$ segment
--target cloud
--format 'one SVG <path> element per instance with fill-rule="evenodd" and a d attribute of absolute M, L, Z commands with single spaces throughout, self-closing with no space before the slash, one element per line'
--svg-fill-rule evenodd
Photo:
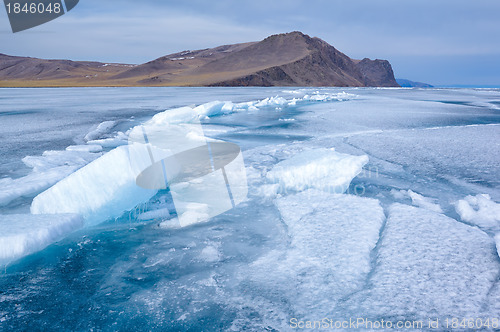
<path fill-rule="evenodd" d="M 219 44 L 240 42 L 249 40 L 260 39 L 266 36 L 266 30 L 236 25 L 228 19 L 219 19 L 215 20 L 204 16 L 172 12 L 144 11 L 133 13 L 123 10 L 120 14 L 111 16 L 104 13 L 85 15 L 71 15 L 71 13 L 38 28 L 15 34 L 3 34 L 0 38 L 3 46 L 2 51 L 9 54 L 55 58 L 87 59 L 122 62 L 144 62 L 168 53 L 186 49 L 211 47 Z"/>

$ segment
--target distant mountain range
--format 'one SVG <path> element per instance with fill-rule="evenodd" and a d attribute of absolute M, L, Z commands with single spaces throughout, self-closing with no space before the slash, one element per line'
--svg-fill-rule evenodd
<path fill-rule="evenodd" d="M 363 87 L 367 86 L 388 87 L 398 87 L 391 65 L 387 60 L 352 59 L 324 41 L 296 31 L 284 34 L 273 35 L 261 41 L 221 46 L 215 48 L 183 52 L 167 55 L 146 63 L 138 65 L 62 60 L 46 60 L 34 58 L 11 56 L 0 54 L 0 86 L 5 87 L 76 86 L 344 86 Z"/>
<path fill-rule="evenodd" d="M 410 87 L 427 88 L 431 88 L 435 86 L 425 83 L 412 81 L 410 80 L 397 78 L 396 80 L 398 84 L 402 87 Z"/>

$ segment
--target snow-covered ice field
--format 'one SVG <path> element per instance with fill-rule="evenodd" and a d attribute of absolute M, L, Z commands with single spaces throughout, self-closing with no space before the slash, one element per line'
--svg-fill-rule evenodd
<path fill-rule="evenodd" d="M 254 88 L 71 88 L 67 89 L 0 89 L 0 330 L 46 329 L 75 330 L 97 330 L 288 331 L 308 322 L 319 327 L 360 318 L 374 322 L 400 322 L 423 322 L 413 330 L 429 330 L 429 320 L 439 320 L 437 330 L 471 330 L 471 318 L 476 329 L 499 330 L 500 324 L 500 89 Z M 231 210 L 205 221 L 179 227 L 173 208 L 172 194 L 167 190 L 144 189 L 135 185 L 136 175 L 130 165 L 128 139 L 134 128 L 177 130 L 187 121 L 185 107 L 192 106 L 207 138 L 237 143 L 243 152 L 248 188 L 247 198 Z M 207 207 L 197 204 L 189 213 L 205 215 Z"/>

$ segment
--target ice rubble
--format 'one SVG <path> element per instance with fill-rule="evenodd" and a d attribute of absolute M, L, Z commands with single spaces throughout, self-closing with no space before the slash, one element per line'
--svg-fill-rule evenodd
<path fill-rule="evenodd" d="M 87 226 L 112 218 L 118 217 L 125 211 L 130 210 L 139 204 L 148 201 L 157 191 L 140 188 L 136 184 L 136 174 L 131 168 L 129 157 L 129 149 L 125 147 L 118 147 L 99 158 L 65 178 L 49 189 L 35 197 L 31 206 L 31 213 L 36 214 L 49 214 L 74 213 L 82 215 L 85 219 Z"/>
<path fill-rule="evenodd" d="M 297 99 L 288 100 L 284 98 L 276 96 L 277 97 L 269 97 L 262 100 L 238 103 L 234 103 L 230 101 L 214 101 L 203 104 L 193 108 L 200 118 L 204 118 L 227 114 L 240 111 L 254 111 L 264 107 L 280 107 L 291 106 L 296 105 Z"/>
<path fill-rule="evenodd" d="M 482 194 L 474 196 L 468 196 L 463 199 L 455 203 L 455 208 L 460 217 L 463 221 L 471 223 L 481 227 L 494 229 L 495 230 L 500 230 L 500 204 L 492 201 L 490 196 L 486 194 Z"/>
<path fill-rule="evenodd" d="M 88 144 L 86 145 L 75 145 L 69 146 L 65 149 L 68 151 L 87 152 L 95 153 L 100 152 L 102 152 L 103 148 L 102 145 L 96 145 L 98 144 L 92 145 L 93 144 Z"/>
<path fill-rule="evenodd" d="M 280 193 L 301 191 L 309 188 L 313 188 L 332 193 L 344 193 L 348 188 L 351 181 L 355 177 L 361 172 L 364 165 L 369 161 L 367 155 L 359 156 L 355 156 L 336 152 L 334 149 L 327 149 L 323 148 L 305 151 L 298 154 L 275 165 L 272 170 L 268 172 L 266 176 L 268 180 L 279 185 L 278 189 Z"/>
<path fill-rule="evenodd" d="M 435 200 L 428 197 L 425 197 L 419 194 L 412 191 L 413 190 L 408 190 L 407 192 L 412 201 L 412 204 L 418 207 L 419 207 L 432 211 L 439 213 L 442 213 L 443 211 L 439 204 L 433 202 Z"/>
<path fill-rule="evenodd" d="M 0 180 L 0 205 L 6 205 L 17 198 L 33 196 L 48 188 L 93 160 L 100 156 L 99 152 L 104 148 L 114 148 L 128 144 L 128 135 L 119 131 L 114 138 L 98 139 L 104 134 L 108 132 L 116 125 L 116 121 L 104 121 L 86 135 L 87 145 L 71 146 L 64 151 L 47 151 L 40 157 L 25 157 L 23 160 L 27 166 L 34 168 L 34 172 L 25 177 L 13 180 L 8 178 Z M 356 96 L 345 92 L 339 93 L 323 93 L 318 91 L 300 98 L 287 99 L 277 96 L 249 102 L 235 103 L 228 101 L 213 101 L 195 107 L 195 111 L 199 117 L 208 117 L 246 110 L 256 110 L 260 107 L 268 107 L 272 106 L 279 107 L 294 105 L 298 102 L 315 101 L 331 101 L 351 99 Z M 177 124 L 192 121 L 181 108 L 164 111 L 157 114 L 147 123 L 151 125 Z"/>
<path fill-rule="evenodd" d="M 248 278 L 264 289 L 279 289 L 286 297 L 280 301 L 290 304 L 294 313 L 301 317 L 318 318 L 330 314 L 337 301 L 363 287 L 366 277 L 370 270 L 370 254 L 376 245 L 385 216 L 378 200 L 343 194 L 332 194 L 312 189 L 297 194 L 279 197 L 276 202 L 284 224 L 289 244 L 285 252 L 279 247 L 255 261 L 242 278 Z"/>
<path fill-rule="evenodd" d="M 427 197 L 421 195 L 411 190 L 401 190 L 399 191 L 392 188 L 391 192 L 392 196 L 397 199 L 403 199 L 407 197 L 411 199 L 413 205 L 419 207 L 432 211 L 439 213 L 444 213 L 440 205 L 436 203 L 434 199 Z"/>
<path fill-rule="evenodd" d="M 103 155 L 103 156 L 68 176 L 44 192 L 35 197 L 31 206 L 31 213 L 39 214 L 77 213 L 83 216 L 87 225 L 93 225 L 111 218 L 119 217 L 124 212 L 132 209 L 141 203 L 147 202 L 158 191 L 145 189 L 137 186 L 136 181 L 138 175 L 145 167 L 140 162 L 151 161 L 146 149 L 136 142 L 130 141 L 129 146 L 120 146 Z M 166 132 L 172 136 L 176 136 L 183 123 L 191 121 L 192 112 L 186 112 L 192 108 L 178 108 L 157 114 L 151 119 L 142 125 L 133 128 L 130 135 L 139 137 L 143 139 L 143 129 L 147 128 L 153 138 L 157 133 Z M 188 137 L 177 135 L 177 141 L 195 141 L 199 143 L 201 133 L 188 132 L 193 137 Z M 158 161 L 162 159 L 158 154 L 167 153 L 163 150 L 153 148 L 151 151 Z M 177 148 L 176 144 L 172 144 L 169 154 L 175 153 Z"/>
<path fill-rule="evenodd" d="M 47 215 L 37 215 L 23 214 L 21 215 L 0 215 L 0 265 L 5 264 L 35 252 L 43 249 L 52 243 L 61 239 L 70 233 L 83 226 L 83 220 L 79 215 L 71 214 Z"/>
<path fill-rule="evenodd" d="M 343 92 L 339 93 L 321 93 L 321 91 L 316 91 L 311 94 L 305 94 L 303 97 L 288 99 L 278 96 L 268 97 L 264 99 L 260 100 L 246 102 L 236 103 L 229 101 L 215 101 L 203 104 L 194 108 L 200 117 L 209 117 L 241 111 L 252 111 L 257 110 L 260 108 L 270 107 L 281 108 L 289 106 L 295 106 L 300 103 L 313 102 L 343 101 L 355 98 L 355 95 Z"/>
<path fill-rule="evenodd" d="M 56 213 L 78 213 L 83 215 L 89 225 L 105 219 L 116 217 L 140 203 L 149 199 L 155 192 L 141 190 L 134 187 L 132 173 L 128 167 L 126 147 L 119 147 L 126 144 L 127 135 L 120 132 L 114 138 L 98 139 L 117 124 L 113 121 L 104 121 L 85 136 L 88 145 L 70 146 L 64 151 L 46 151 L 42 157 L 26 157 L 24 162 L 39 172 L 18 180 L 2 179 L 4 185 L 0 197 L 0 204 L 4 205 L 21 196 L 34 195 L 49 187 L 55 185 L 33 199 L 31 210 L 33 214 Z M 313 183 L 311 187 L 342 192 L 346 189 L 350 181 L 367 161 L 366 157 L 353 157 L 326 150 L 307 153 L 281 165 L 287 167 L 299 161 L 296 172 L 311 171 L 309 178 L 290 179 L 297 173 L 290 169 L 285 169 L 280 175 L 277 169 L 269 175 L 271 179 L 277 180 L 284 189 L 301 190 L 309 187 L 308 183 Z M 343 100 L 356 96 L 344 93 L 322 93 L 318 92 L 298 98 L 288 99 L 276 96 L 249 102 L 238 103 L 215 101 L 200 105 L 194 109 L 198 117 L 209 117 L 244 110 L 251 110 L 263 107 L 280 107 L 296 105 L 297 102 Z M 186 108 L 176 108 L 159 113 L 143 125 L 157 129 L 166 126 L 174 126 L 193 121 L 192 112 L 186 112 Z M 103 147 L 115 149 L 89 164 L 93 160 L 100 155 Z M 311 157 L 316 158 L 316 165 L 305 165 L 303 160 Z M 335 172 L 335 181 L 328 183 L 323 182 L 327 177 L 331 178 Z M 199 136 L 191 139 L 200 140 Z M 85 168 L 76 170 L 87 164 Z M 331 166 L 334 162 L 338 167 Z"/>
<path fill-rule="evenodd" d="M 24 164 L 33 169 L 34 172 L 45 172 L 61 166 L 69 166 L 76 169 L 81 167 L 101 156 L 102 147 L 94 145 L 79 145 L 75 146 L 70 146 L 65 149 L 67 150 L 59 151 L 46 151 L 40 156 L 28 156 L 22 159 Z"/>
<path fill-rule="evenodd" d="M 390 317 L 407 318 L 410 312 L 412 318 L 426 320 L 430 318 L 442 320 L 447 317 L 482 317 L 489 314 L 480 311 L 492 286 L 497 280 L 500 267 L 498 259 L 492 250 L 492 239 L 481 230 L 458 222 L 444 215 L 424 209 L 396 203 L 389 208 L 389 214 L 376 257 L 377 261 L 369 282 L 369 287 L 353 295 L 345 305 L 348 312 L 362 313 L 368 318 Z"/>
<path fill-rule="evenodd" d="M 115 148 L 119 146 L 126 145 L 128 144 L 128 138 L 126 134 L 122 132 L 117 132 L 117 133 L 114 137 L 89 141 L 88 140 L 87 144 L 94 145 L 98 145 L 104 148 Z"/>
<path fill-rule="evenodd" d="M 217 115 L 225 114 L 230 113 L 234 110 L 235 106 L 232 102 L 228 101 L 215 101 L 207 103 L 198 106 L 193 109 L 199 114 L 199 115 L 209 117 Z"/>
<path fill-rule="evenodd" d="M 128 149 L 120 146 L 127 144 L 128 135 L 118 131 L 115 137 L 100 139 L 104 134 L 108 132 L 116 125 L 116 121 L 106 121 L 101 123 L 85 136 L 86 145 L 76 145 L 67 147 L 65 151 L 45 151 L 42 156 L 28 156 L 23 159 L 24 163 L 34 170 L 28 175 L 19 179 L 1 178 L 0 205 L 6 205 L 17 198 L 33 196 L 47 189 L 33 200 L 31 208 L 32 215 L 1 216 L 3 225 L 16 226 L 2 232 L 0 251 L 0 262 L 7 262 L 42 249 L 83 225 L 92 225 L 107 219 L 120 216 L 124 211 L 132 209 L 139 204 L 149 200 L 156 191 L 138 188 L 135 183 L 135 172 L 130 169 Z M 239 111 L 254 110 L 265 107 L 278 107 L 295 106 L 298 102 L 344 100 L 355 96 L 344 93 L 333 93 L 321 94 L 317 92 L 310 95 L 305 95 L 301 98 L 286 99 L 278 96 L 255 101 L 237 103 L 216 101 L 203 104 L 194 108 L 198 118 L 216 116 Z M 194 120 L 186 116 L 185 107 L 159 113 L 143 125 L 157 127 L 180 124 Z M 159 218 L 167 218 L 171 215 L 167 209 L 145 212 L 138 217 L 139 221 Z M 103 148 L 116 148 L 110 152 L 102 155 Z M 342 185 L 348 183 L 352 178 L 338 182 Z M 329 176 L 328 169 L 318 176 Z M 321 171 L 320 165 L 312 171 Z M 202 213 L 195 208 L 192 213 Z M 312 181 L 321 180 L 317 176 Z M 201 137 L 192 137 L 197 141 Z"/>
<path fill-rule="evenodd" d="M 201 126 L 192 124 L 197 115 L 189 106 L 166 111 L 157 114 L 143 124 L 132 128 L 129 133 L 129 145 L 116 148 L 103 156 L 67 177 L 36 197 L 32 202 L 31 211 L 34 214 L 77 213 L 83 216 L 88 226 L 113 218 L 119 217 L 124 212 L 132 209 L 141 203 L 147 202 L 156 193 L 158 188 L 145 189 L 137 186 L 136 181 L 141 172 L 153 163 L 152 158 L 158 161 L 191 148 L 195 148 L 206 142 Z M 178 171 L 173 167 L 166 167 L 167 179 L 173 179 Z M 154 146 L 144 147 L 151 142 L 156 142 Z M 160 183 L 165 181 L 162 176 Z M 156 183 L 156 179 L 149 179 Z"/>
<path fill-rule="evenodd" d="M 88 133 L 84 138 L 86 141 L 90 141 L 95 140 L 102 136 L 102 135 L 106 133 L 116 125 L 116 121 L 105 121 L 101 123 L 100 123 L 96 128 Z"/>

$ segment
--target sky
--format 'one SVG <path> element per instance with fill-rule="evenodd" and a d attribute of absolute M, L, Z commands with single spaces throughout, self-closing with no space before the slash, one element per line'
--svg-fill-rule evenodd
<path fill-rule="evenodd" d="M 79 4 L 64 16 L 32 29 L 12 34 L 5 9 L 0 8 L 0 53 L 52 59 L 93 60 L 102 62 L 143 63 L 173 52 L 213 47 L 225 44 L 261 40 L 269 35 L 297 30 L 321 38 L 352 58 L 388 59 L 391 63 L 396 77 L 438 85 L 500 86 L 500 0 L 494 0 L 249 0 L 140 0 L 80 0 Z"/>

